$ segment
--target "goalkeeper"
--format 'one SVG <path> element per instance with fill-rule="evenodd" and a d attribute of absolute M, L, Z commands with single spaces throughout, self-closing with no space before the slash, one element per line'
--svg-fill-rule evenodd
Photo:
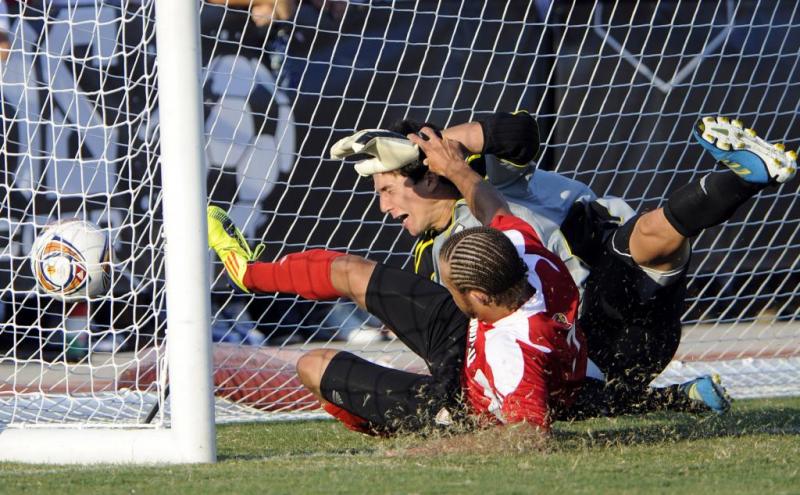
<path fill-rule="evenodd" d="M 498 113 L 481 122 L 468 123 L 444 130 L 445 137 L 462 143 L 474 168 L 487 175 L 509 201 L 513 213 L 527 221 L 570 269 L 577 284 L 584 290 L 580 320 L 589 342 L 590 369 L 595 362 L 605 375 L 605 381 L 587 380 L 578 403 L 568 414 L 571 418 L 668 408 L 695 409 L 701 404 L 722 413 L 730 404 L 714 377 L 703 377 L 678 386 L 656 389 L 646 387 L 671 361 L 679 344 L 686 286 L 685 271 L 691 254 L 688 239 L 708 227 L 724 222 L 738 207 L 769 184 L 786 181 L 794 175 L 795 156 L 770 146 L 735 120 L 704 118 L 694 135 L 705 148 L 732 170 L 713 174 L 672 194 L 664 208 L 638 215 L 619 198 L 598 198 L 587 186 L 551 172 L 533 171 L 527 166 L 538 150 L 538 133 L 534 119 L 525 113 L 510 114 Z M 415 248 L 414 268 L 418 273 L 438 280 L 437 252 L 452 233 L 477 224 L 450 182 L 428 171 L 418 156 L 417 146 L 426 152 L 439 141 L 425 143 L 414 137 L 407 143 L 401 137 L 420 128 L 406 122 L 397 129 L 401 134 L 365 132 L 341 140 L 332 149 L 333 156 L 344 157 L 356 152 L 372 154 L 373 158 L 355 164 L 359 174 L 373 176 L 382 211 L 401 221 L 405 229 L 420 239 Z"/>
<path fill-rule="evenodd" d="M 231 279 L 245 292 L 286 292 L 317 300 L 347 297 L 391 326 L 399 338 L 427 363 L 431 375 L 416 374 L 380 366 L 345 351 L 318 349 L 303 355 L 296 366 L 302 383 L 319 399 L 325 409 L 353 430 L 371 433 L 392 433 L 460 423 L 468 416 L 477 424 L 526 423 L 546 432 L 555 414 L 570 407 L 586 373 L 586 344 L 577 325 L 578 291 L 566 266 L 542 245 L 540 238 L 528 224 L 511 215 L 503 198 L 459 157 L 457 143 L 444 147 L 437 171 L 453 179 L 477 219 L 491 227 L 468 228 L 454 235 L 444 244 L 439 260 L 444 287 L 409 272 L 378 264 L 356 256 L 317 249 L 288 255 L 276 263 L 253 262 L 254 255 L 223 210 L 209 207 L 209 244 L 222 260 Z"/>

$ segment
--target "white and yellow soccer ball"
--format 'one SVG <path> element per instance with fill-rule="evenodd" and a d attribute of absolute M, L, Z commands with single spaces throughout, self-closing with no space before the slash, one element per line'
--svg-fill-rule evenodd
<path fill-rule="evenodd" d="M 97 226 L 89 222 L 74 219 L 61 221 L 46 226 L 35 240 L 31 255 L 31 266 L 40 291 L 56 299 L 67 302 L 97 297 L 107 292 L 110 280 L 111 251 L 106 233 Z"/>

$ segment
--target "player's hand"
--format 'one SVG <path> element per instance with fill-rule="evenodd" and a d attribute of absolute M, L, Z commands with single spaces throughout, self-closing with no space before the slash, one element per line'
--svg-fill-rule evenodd
<path fill-rule="evenodd" d="M 259 27 L 264 27 L 270 25 L 274 20 L 281 21 L 289 20 L 293 18 L 296 7 L 295 0 L 259 0 L 253 2 L 250 12 L 252 21 Z"/>
<path fill-rule="evenodd" d="M 423 127 L 418 134 L 408 134 L 408 139 L 419 147 L 426 157 L 423 162 L 433 172 L 439 175 L 449 178 L 464 172 L 465 169 L 470 170 L 463 153 L 461 144 L 455 141 L 439 137 L 434 130 L 428 127 Z"/>
<path fill-rule="evenodd" d="M 10 40 L 8 34 L 4 31 L 0 30 L 0 62 L 6 62 L 10 55 L 10 46 L 11 48 Z"/>

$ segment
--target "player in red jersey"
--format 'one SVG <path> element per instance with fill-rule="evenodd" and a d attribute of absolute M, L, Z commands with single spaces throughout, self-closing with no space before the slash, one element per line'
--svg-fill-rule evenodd
<path fill-rule="evenodd" d="M 451 237 L 441 258 L 446 288 L 416 275 L 353 256 L 318 249 L 286 256 L 276 263 L 253 262 L 253 254 L 222 209 L 209 208 L 209 244 L 222 259 L 231 279 L 245 292 L 291 292 L 310 299 L 349 298 L 387 324 L 405 344 L 425 361 L 431 374 L 417 374 L 379 366 L 346 351 L 316 349 L 300 358 L 297 367 L 301 381 L 320 401 L 325 409 L 352 429 L 365 432 L 390 433 L 422 429 L 437 424 L 450 424 L 469 417 L 496 422 L 526 422 L 546 431 L 555 412 L 570 405 L 586 371 L 586 349 L 583 336 L 575 326 L 578 297 L 577 287 L 560 259 L 545 249 L 534 230 L 511 215 L 503 198 L 464 163 L 455 143 L 444 143 L 439 167 L 431 169 L 449 177 L 459 188 L 478 219 L 492 226 L 465 230 Z"/>
<path fill-rule="evenodd" d="M 470 412 L 486 420 L 505 423 L 522 421 L 548 428 L 551 410 L 566 410 L 574 401 L 576 393 L 585 376 L 587 355 L 583 334 L 576 327 L 578 300 L 577 287 L 560 259 L 545 249 L 537 235 L 527 223 L 513 216 L 496 215 L 487 227 L 478 227 L 459 232 L 445 243 L 441 256 L 443 280 L 457 305 L 472 317 L 467 335 L 467 350 L 462 379 Z M 521 285 L 509 301 L 486 301 L 493 274 L 476 253 L 480 250 L 506 242 L 510 239 L 520 258 Z"/>
<path fill-rule="evenodd" d="M 453 235 L 444 244 L 439 257 L 443 282 L 460 308 L 472 318 L 467 337 L 467 353 L 463 376 L 468 406 L 471 412 L 502 422 L 524 421 L 547 428 L 551 411 L 566 409 L 571 405 L 586 371 L 587 353 L 583 335 L 575 325 L 579 298 L 576 285 L 560 258 L 545 248 L 538 235 L 529 224 L 512 215 L 505 200 L 464 161 L 458 142 L 439 139 L 431 128 L 423 128 L 420 136 L 409 136 L 426 154 L 430 170 L 451 180 L 463 195 L 475 217 L 489 227 L 466 229 Z M 485 262 L 485 257 L 505 259 L 507 264 L 522 263 L 516 272 L 522 274 L 516 297 L 506 300 L 494 300 L 486 295 L 495 291 L 495 273 Z M 518 255 L 489 252 L 506 243 L 504 238 L 510 240 Z"/>

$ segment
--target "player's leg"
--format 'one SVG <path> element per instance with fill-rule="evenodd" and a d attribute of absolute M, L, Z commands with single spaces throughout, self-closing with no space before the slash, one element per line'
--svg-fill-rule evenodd
<path fill-rule="evenodd" d="M 685 277 L 682 271 L 667 274 L 655 279 L 627 257 L 615 251 L 610 241 L 601 262 L 592 267 L 592 271 L 585 284 L 579 324 L 587 339 L 589 357 L 605 375 L 605 383 L 590 382 L 581 390 L 576 410 L 578 417 L 601 415 L 614 415 L 645 410 L 649 405 L 648 385 L 671 361 L 679 345 L 681 334 L 681 317 L 685 292 Z M 630 222 L 615 232 L 617 242 L 624 246 L 632 225 Z"/>
<path fill-rule="evenodd" d="M 730 218 L 740 206 L 769 185 L 785 182 L 795 176 L 797 154 L 792 151 L 784 151 L 782 144 L 771 144 L 758 137 L 752 129 L 744 129 L 742 122 L 722 117 L 704 117 L 696 126 L 693 137 L 718 161 L 731 169 L 725 172 L 708 174 L 700 180 L 686 185 L 670 196 L 665 207 L 645 214 L 639 218 L 630 238 L 630 254 L 640 266 L 661 270 L 671 270 L 685 262 L 687 240 L 709 227 L 721 224 Z"/>
<path fill-rule="evenodd" d="M 396 333 L 400 339 L 431 366 L 432 363 L 451 362 L 455 353 L 461 357 L 468 318 L 460 312 L 445 288 L 426 279 L 402 270 L 386 267 L 360 257 L 324 250 L 312 250 L 288 255 L 273 263 L 253 261 L 258 253 L 250 250 L 240 232 L 221 209 L 213 206 L 208 209 L 209 244 L 221 259 L 231 280 L 244 291 L 265 293 L 280 292 L 297 294 L 308 299 L 318 300 L 345 297 L 349 298 L 378 318 Z"/>
<path fill-rule="evenodd" d="M 721 382 L 720 375 L 714 374 L 712 375 L 704 375 L 683 383 L 664 387 L 651 387 L 647 389 L 644 402 L 641 409 L 646 411 L 667 410 L 693 412 L 705 412 L 710 410 L 721 415 L 730 409 L 731 399 Z"/>
<path fill-rule="evenodd" d="M 564 420 L 668 408 L 687 408 L 694 407 L 684 388 L 654 391 L 647 386 L 672 359 L 680 342 L 681 332 L 680 318 L 684 309 L 685 271 L 690 255 L 688 243 L 681 244 L 680 261 L 673 259 L 675 266 L 665 270 L 642 266 L 635 261 L 630 251 L 631 239 L 643 216 L 636 216 L 632 209 L 616 198 L 603 198 L 589 203 L 576 203 L 563 223 L 561 229 L 573 252 L 591 267 L 591 273 L 585 281 L 581 304 L 580 325 L 588 340 L 589 357 L 606 375 L 607 381 L 588 380 L 579 393 L 578 402 L 561 416 Z"/>
<path fill-rule="evenodd" d="M 326 401 L 357 416 L 365 419 L 379 431 L 384 433 L 424 431 L 449 424 L 440 422 L 441 418 L 461 417 L 462 406 L 458 389 L 448 390 L 443 393 L 442 386 L 434 376 L 407 372 L 377 365 L 350 353 L 340 352 L 330 362 L 320 382 L 321 392 Z"/>
<path fill-rule="evenodd" d="M 396 335 L 428 364 L 432 375 L 422 375 L 378 366 L 350 353 L 327 349 L 317 349 L 303 355 L 297 363 L 297 371 L 302 383 L 321 403 L 325 410 L 352 430 L 367 433 L 389 434 L 399 431 L 417 431 L 434 425 L 436 417 L 444 410 L 449 417 L 456 416 L 459 409 L 459 370 L 464 351 L 464 334 L 467 320 L 456 310 L 448 310 L 453 304 L 445 289 L 424 279 L 400 270 L 391 269 L 356 257 L 341 256 L 330 264 L 332 284 L 339 293 L 350 297 L 394 329 Z M 250 266 L 261 268 L 264 263 Z M 284 264 L 296 263 L 295 259 Z"/>
<path fill-rule="evenodd" d="M 209 244 L 221 258 L 232 281 L 244 291 L 295 293 L 309 299 L 348 297 L 392 328 L 398 337 L 426 362 L 432 374 L 422 375 L 381 367 L 349 353 L 326 350 L 311 351 L 298 361 L 298 373 L 303 383 L 322 403 L 326 409 L 353 429 L 384 431 L 419 428 L 430 424 L 444 409 L 450 417 L 457 415 L 460 408 L 460 371 L 464 354 L 467 317 L 460 312 L 446 289 L 424 278 L 357 257 L 321 250 L 314 250 L 285 256 L 276 263 L 255 263 L 256 254 L 250 250 L 241 234 L 222 209 L 211 207 L 208 212 Z"/>
<path fill-rule="evenodd" d="M 761 140 L 752 131 L 743 129 L 741 123 L 723 118 L 704 118 L 698 125 L 694 136 L 714 157 L 730 169 L 726 172 L 709 174 L 699 181 L 684 186 L 669 197 L 666 207 L 641 215 L 615 231 L 608 243 L 610 254 L 634 269 L 638 266 L 659 288 L 646 278 L 630 281 L 636 290 L 611 306 L 624 303 L 624 299 L 632 297 L 632 301 L 649 301 L 652 307 L 672 307 L 667 313 L 651 312 L 644 306 L 638 311 L 635 304 L 619 309 L 627 321 L 652 322 L 644 327 L 640 337 L 657 340 L 643 347 L 633 325 L 611 342 L 611 351 L 619 346 L 630 349 L 649 366 L 633 366 L 626 371 L 620 382 L 634 387 L 646 380 L 650 373 L 658 373 L 658 363 L 668 356 L 670 348 L 677 347 L 680 335 L 669 330 L 679 328 L 679 319 L 683 309 L 675 304 L 682 299 L 677 289 L 690 255 L 688 240 L 710 226 L 717 225 L 729 219 L 739 207 L 770 184 L 785 182 L 795 174 L 795 154 Z M 695 409 L 699 403 L 721 413 L 729 407 L 729 399 L 719 384 L 709 375 L 680 385 L 659 389 L 645 389 L 641 404 L 630 404 L 643 410 L 664 409 Z M 600 290 L 610 290 L 607 277 Z M 601 313 L 604 309 L 594 308 Z"/>
<path fill-rule="evenodd" d="M 314 349 L 300 356 L 297 362 L 296 369 L 299 378 L 301 382 L 312 394 L 315 398 L 321 402 L 326 399 L 322 396 L 320 385 L 322 377 L 330 362 L 340 351 L 336 349 Z"/>
<path fill-rule="evenodd" d="M 636 219 L 629 241 L 629 251 L 634 261 L 640 266 L 661 271 L 673 270 L 686 264 L 690 250 L 688 239 L 674 228 L 666 217 L 664 207 L 643 214 Z"/>
<path fill-rule="evenodd" d="M 711 408 L 723 412 L 729 402 L 724 394 L 712 394 L 724 390 L 717 385 L 709 387 L 699 381 L 691 386 L 652 389 L 647 386 L 673 359 L 681 338 L 681 316 L 683 312 L 686 287 L 685 269 L 689 260 L 688 244 L 682 262 L 672 270 L 660 270 L 644 267 L 635 262 L 630 252 L 630 240 L 640 217 L 635 217 L 606 236 L 606 242 L 598 246 L 590 275 L 586 281 L 582 300 L 580 324 L 587 338 L 590 359 L 606 374 L 606 382 L 588 381 L 581 391 L 578 402 L 567 416 L 576 418 L 669 409 L 701 411 Z M 604 229 L 606 224 L 602 219 L 615 216 L 602 214 L 603 204 L 595 203 L 585 209 L 592 214 L 586 216 L 594 226 L 587 226 L 582 230 Z"/>
<path fill-rule="evenodd" d="M 270 293 L 279 292 L 297 294 L 309 300 L 328 300 L 343 297 L 350 299 L 363 309 L 365 305 L 366 286 L 377 263 L 361 257 L 327 250 L 316 249 L 287 255 L 275 262 L 253 262 L 248 265 L 242 283 L 251 291 L 259 293 Z"/>
<path fill-rule="evenodd" d="M 368 434 L 377 434 L 376 427 L 363 417 L 359 416 L 337 406 L 326 400 L 322 393 L 320 384 L 324 373 L 332 359 L 342 351 L 331 349 L 315 349 L 302 355 L 296 365 L 296 371 L 301 382 L 321 404 L 326 411 L 352 431 Z"/>
<path fill-rule="evenodd" d="M 418 431 L 434 425 L 436 412 L 449 404 L 428 392 L 435 388 L 433 376 L 412 373 L 384 367 L 365 360 L 349 352 L 318 348 L 303 355 L 298 362 L 297 369 L 300 379 L 322 404 L 325 410 L 352 430 L 372 434 L 388 434 L 400 431 Z"/>
<path fill-rule="evenodd" d="M 459 310 L 446 288 L 429 280 L 406 271 L 378 264 L 373 272 L 367 288 L 366 307 L 368 311 L 379 319 L 389 328 L 416 354 L 423 358 L 434 376 L 440 373 L 448 375 L 459 375 L 466 348 L 466 334 L 470 319 Z"/>
<path fill-rule="evenodd" d="M 341 297 L 349 298 L 361 307 L 365 307 L 366 286 L 376 263 L 357 256 L 319 249 L 290 254 L 273 263 L 255 261 L 261 249 L 251 251 L 241 233 L 222 209 L 211 205 L 208 209 L 208 241 L 223 263 L 232 282 L 244 292 L 270 293 L 279 292 L 297 294 L 307 299 L 318 300 L 335 299 Z"/>
<path fill-rule="evenodd" d="M 670 196 L 666 207 L 634 218 L 608 235 L 603 233 L 617 216 L 598 201 L 571 212 L 565 233 L 575 232 L 582 258 L 589 261 L 592 269 L 583 298 L 581 323 L 589 341 L 590 357 L 608 374 L 607 384 L 585 387 L 584 405 L 595 412 L 615 413 L 670 408 L 692 408 L 701 403 L 717 411 L 724 411 L 729 403 L 723 389 L 710 377 L 701 377 L 688 383 L 664 389 L 650 389 L 645 386 L 668 364 L 678 346 L 685 285 L 684 270 L 691 256 L 687 239 L 709 227 L 724 222 L 743 204 L 770 184 L 789 180 L 795 173 L 795 156 L 769 144 L 725 119 L 704 119 L 696 134 L 705 148 L 730 169 L 726 172 L 709 174 L 698 182 L 685 186 Z"/>
<path fill-rule="evenodd" d="M 365 304 L 368 311 L 394 330 L 397 336 L 414 352 L 423 358 L 430 371 L 430 375 L 419 375 L 381 367 L 368 362 L 350 353 L 330 350 L 316 350 L 306 354 L 297 362 L 298 373 L 303 383 L 323 404 L 329 412 L 353 429 L 363 431 L 365 426 L 374 431 L 389 432 L 399 429 L 414 430 L 431 426 L 444 416 L 456 421 L 465 415 L 460 400 L 460 374 L 464 356 L 468 318 L 459 311 L 446 289 L 414 274 L 381 265 L 375 265 L 365 291 Z"/>
<path fill-rule="evenodd" d="M 310 299 L 322 299 L 338 297 L 348 297 L 392 329 L 396 336 L 416 354 L 423 358 L 433 374 L 436 370 L 446 375 L 457 374 L 464 351 L 464 344 L 468 318 L 460 312 L 445 288 L 422 277 L 354 256 L 315 250 L 286 256 L 276 263 L 252 263 L 247 267 L 243 285 L 249 289 L 264 292 L 284 292 L 295 293 Z"/>
<path fill-rule="evenodd" d="M 468 319 L 460 312 L 445 288 L 426 279 L 404 271 L 383 266 L 356 256 L 322 250 L 314 250 L 287 255 L 274 263 L 252 262 L 258 253 L 250 250 L 241 234 L 222 209 L 211 206 L 208 211 L 209 244 L 223 261 L 230 279 L 244 291 L 294 293 L 313 300 L 348 297 L 377 317 L 432 368 L 449 369 L 463 357 L 464 341 Z"/>

